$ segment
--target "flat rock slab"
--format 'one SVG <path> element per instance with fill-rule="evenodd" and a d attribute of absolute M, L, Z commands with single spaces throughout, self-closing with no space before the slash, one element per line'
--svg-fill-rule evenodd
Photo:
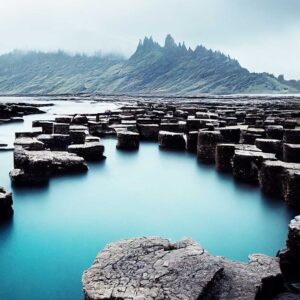
<path fill-rule="evenodd" d="M 92 266 L 84 273 L 82 278 L 85 300 L 116 299 L 132 299 L 138 300 L 147 299 L 179 299 L 183 300 L 200 299 L 254 299 L 256 292 L 256 288 L 264 277 L 279 274 L 278 259 L 260 255 L 251 256 L 249 264 L 233 262 L 220 257 L 212 256 L 193 240 L 187 239 L 172 244 L 169 240 L 155 237 L 148 238 L 138 238 L 125 240 L 110 244 L 102 251 L 98 255 Z"/>

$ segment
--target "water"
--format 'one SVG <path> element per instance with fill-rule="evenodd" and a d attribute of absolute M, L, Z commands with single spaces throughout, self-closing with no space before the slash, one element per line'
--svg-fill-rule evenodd
<path fill-rule="evenodd" d="M 236 183 L 231 176 L 220 175 L 214 168 L 198 164 L 194 155 L 189 153 L 161 151 L 156 143 L 142 143 L 138 152 L 122 152 L 115 149 L 115 139 L 103 139 L 107 159 L 102 162 L 89 164 L 89 173 L 81 175 L 52 178 L 46 188 L 11 188 L 8 173 L 13 167 L 12 152 L 0 152 L 0 184 L 13 192 L 15 213 L 12 222 L 0 225 L 0 299 L 6 300 L 13 299 L 78 300 L 82 299 L 81 275 L 84 270 L 90 266 L 96 255 L 107 243 L 121 239 L 138 236 L 161 236 L 177 240 L 185 236 L 193 238 L 214 255 L 221 255 L 233 259 L 246 261 L 248 254 L 257 252 L 274 255 L 279 248 L 283 247 L 287 232 L 287 224 L 294 214 L 288 210 L 283 202 L 269 199 L 261 195 L 260 188 Z M 31 116 L 26 118 L 25 124 L 8 124 L 0 127 L 0 141 L 5 133 L 7 138 L 11 140 L 11 133 L 31 124 L 32 119 L 37 119 L 42 116 Z"/>

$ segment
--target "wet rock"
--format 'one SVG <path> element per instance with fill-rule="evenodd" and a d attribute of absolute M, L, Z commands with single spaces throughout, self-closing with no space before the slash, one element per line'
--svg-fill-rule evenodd
<path fill-rule="evenodd" d="M 214 163 L 215 161 L 215 156 L 216 148 L 217 144 L 222 142 L 222 136 L 220 132 L 218 131 L 199 131 L 198 137 L 197 150 L 197 155 L 198 159 L 204 162 L 209 163 Z"/>
<path fill-rule="evenodd" d="M 86 137 L 86 131 L 84 130 L 71 130 L 69 133 L 70 140 L 70 144 L 84 144 Z"/>
<path fill-rule="evenodd" d="M 53 126 L 53 133 L 56 134 L 69 134 L 69 130 L 70 126 L 69 123 L 54 123 Z"/>
<path fill-rule="evenodd" d="M 126 150 L 135 150 L 139 148 L 139 134 L 135 132 L 127 131 L 121 131 L 117 133 L 117 141 L 118 139 L 117 146 L 115 146 L 119 149 Z"/>
<path fill-rule="evenodd" d="M 10 176 L 13 183 L 18 184 L 37 184 L 46 183 L 52 175 L 60 173 L 78 172 L 82 172 L 87 171 L 87 166 L 85 161 L 83 158 L 71 153 L 66 152 L 50 151 L 46 150 L 38 151 L 29 151 L 25 150 L 21 147 L 16 147 L 14 153 L 14 170 L 10 171 Z"/>
<path fill-rule="evenodd" d="M 283 146 L 283 160 L 287 162 L 289 162 L 300 163 L 300 144 L 288 144 L 284 143 Z"/>
<path fill-rule="evenodd" d="M 300 144 L 300 129 L 287 129 L 285 130 L 284 131 L 283 141 L 284 143 L 293 144 Z"/>
<path fill-rule="evenodd" d="M 244 181 L 254 183 L 258 183 L 258 174 L 264 160 L 277 160 L 274 154 L 259 152 L 252 151 L 236 150 L 233 159 L 233 174 L 235 178 Z"/>
<path fill-rule="evenodd" d="M 159 143 L 159 146 L 164 149 L 170 149 L 185 150 L 186 146 L 185 138 L 183 133 L 179 133 L 164 131 L 159 131 L 159 135 L 158 139 Z"/>
<path fill-rule="evenodd" d="M 180 122 L 176 123 L 161 123 L 159 127 L 160 132 L 161 131 L 178 132 L 183 132 L 185 131 L 186 123 L 184 122 Z"/>
<path fill-rule="evenodd" d="M 204 122 L 200 119 L 196 118 L 193 118 L 189 117 L 186 121 L 186 130 L 187 132 L 192 131 L 198 131 L 200 129 L 204 128 L 206 122 Z"/>
<path fill-rule="evenodd" d="M 50 135 L 46 134 L 42 134 L 44 135 L 39 135 L 37 138 L 38 141 L 42 142 L 45 146 L 45 148 L 55 151 L 63 151 L 67 149 L 68 145 L 70 145 L 71 142 L 70 137 L 68 134 L 52 134 Z"/>
<path fill-rule="evenodd" d="M 263 139 L 259 138 L 255 140 L 255 145 L 264 152 L 268 153 L 272 153 L 276 154 L 276 157 L 280 159 L 281 157 L 282 159 L 282 144 L 281 140 L 269 139 Z"/>
<path fill-rule="evenodd" d="M 74 124 L 83 125 L 88 123 L 88 118 L 84 115 L 75 115 L 72 119 L 71 123 Z"/>
<path fill-rule="evenodd" d="M 281 125 L 268 125 L 266 128 L 266 137 L 269 139 L 273 139 L 282 140 L 283 138 L 283 131 L 284 133 L 283 126 Z"/>
<path fill-rule="evenodd" d="M 68 150 L 70 153 L 74 153 L 88 161 L 91 160 L 100 160 L 104 158 L 103 154 L 104 152 L 104 146 L 99 143 L 101 142 L 87 142 L 89 143 L 72 145 L 68 146 Z"/>
<path fill-rule="evenodd" d="M 300 207 L 300 168 L 296 169 L 289 169 L 287 170 L 284 182 L 283 188 L 284 198 L 287 203 L 291 206 L 299 209 Z"/>
<path fill-rule="evenodd" d="M 13 213 L 13 207 L 12 209 L 13 202 L 12 197 L 12 193 L 8 193 L 4 188 L 0 187 L 0 221 L 11 217 Z"/>
<path fill-rule="evenodd" d="M 16 138 L 25 137 L 31 137 L 29 138 L 37 137 L 37 136 L 42 134 L 42 128 L 37 127 L 33 127 L 31 131 L 21 132 L 15 132 L 15 136 Z"/>
<path fill-rule="evenodd" d="M 197 150 L 198 133 L 198 131 L 190 131 L 185 135 L 187 136 L 186 149 L 188 151 L 192 152 L 196 152 Z"/>
<path fill-rule="evenodd" d="M 61 123 L 70 124 L 71 122 L 73 117 L 72 116 L 64 115 L 59 115 L 61 116 L 56 116 L 55 118 L 55 122 L 57 123 Z"/>
<path fill-rule="evenodd" d="M 22 146 L 24 149 L 29 150 L 41 150 L 45 149 L 45 147 L 44 143 L 40 141 L 35 138 L 27 137 L 20 137 L 15 139 L 14 144 L 16 146 Z"/>
<path fill-rule="evenodd" d="M 270 276 L 275 276 L 280 273 L 278 259 L 260 255 L 251 255 L 249 263 L 240 263 L 212 256 L 193 240 L 187 239 L 174 243 L 162 238 L 149 237 L 125 240 L 107 245 L 98 255 L 92 266 L 84 273 L 82 278 L 85 300 L 116 299 L 124 300 L 131 299 L 171 299 L 175 300 L 184 299 L 188 300 L 207 299 L 254 299 L 256 294 L 256 288 L 263 278 Z"/>
<path fill-rule="evenodd" d="M 226 143 L 239 143 L 240 140 L 241 130 L 239 127 L 223 127 L 225 128 L 220 128 L 219 130 L 222 136 L 223 142 Z"/>
<path fill-rule="evenodd" d="M 215 159 L 216 167 L 219 171 L 226 172 L 231 172 L 232 170 L 232 159 L 234 155 L 235 151 L 236 147 L 235 149 L 236 144 L 219 144 L 216 146 L 216 150 Z"/>
<path fill-rule="evenodd" d="M 52 134 L 53 132 L 53 122 L 51 121 L 33 121 L 32 123 L 32 127 L 38 127 L 42 128 L 42 133 L 45 134 Z"/>
<path fill-rule="evenodd" d="M 157 124 L 139 124 L 138 126 L 138 130 L 142 139 L 149 140 L 158 141 L 159 125 Z"/>
<path fill-rule="evenodd" d="M 100 142 L 100 138 L 99 137 L 88 135 L 90 136 L 86 136 L 85 138 L 85 142 L 87 143 L 94 142 Z"/>
<path fill-rule="evenodd" d="M 289 223 L 288 237 L 286 243 L 286 248 L 280 251 L 278 255 L 280 260 L 280 268 L 285 280 L 287 287 L 289 291 L 297 292 L 300 298 L 300 237 L 300 216 L 298 216 Z"/>

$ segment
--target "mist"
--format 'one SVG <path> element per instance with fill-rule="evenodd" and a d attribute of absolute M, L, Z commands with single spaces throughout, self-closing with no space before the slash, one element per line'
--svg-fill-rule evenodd
<path fill-rule="evenodd" d="M 177 42 L 182 41 L 193 48 L 199 44 L 215 50 L 219 50 L 239 60 L 241 65 L 255 72 L 269 72 L 275 75 L 284 74 L 287 79 L 300 79 L 300 20 L 299 16 L 300 2 L 296 0 L 184 0 L 9 0 L 0 2 L 0 53 L 6 53 L 15 49 L 28 50 L 55 51 L 59 49 L 72 53 L 84 53 L 91 54 L 99 52 L 124 54 L 127 58 L 133 53 L 140 39 L 149 35 L 162 44 L 165 37 L 170 32 Z"/>

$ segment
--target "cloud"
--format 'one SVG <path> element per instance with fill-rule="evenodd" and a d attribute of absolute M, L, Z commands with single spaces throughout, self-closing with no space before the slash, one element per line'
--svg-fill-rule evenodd
<path fill-rule="evenodd" d="M 134 51 L 139 39 L 151 34 L 156 40 L 162 42 L 167 33 L 171 33 L 176 39 L 194 47 L 199 44 L 223 51 L 240 60 L 242 64 L 254 71 L 267 71 L 279 74 L 283 72 L 289 77 L 296 77 L 300 79 L 300 63 L 296 53 L 300 46 L 298 42 L 300 23 L 299 13 L 300 9 L 300 1 L 296 0 L 157 0 L 0 0 L 0 54 L 15 49 L 31 49 L 50 50 L 63 49 L 74 52 L 85 52 L 92 53 L 99 50 L 106 52 L 120 52 L 129 55 Z"/>

